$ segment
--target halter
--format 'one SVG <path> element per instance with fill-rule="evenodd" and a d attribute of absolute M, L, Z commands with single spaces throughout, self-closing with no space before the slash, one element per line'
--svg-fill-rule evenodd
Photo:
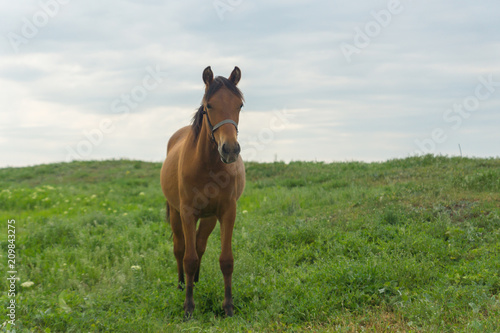
<path fill-rule="evenodd" d="M 230 119 L 225 119 L 213 126 L 212 125 L 209 118 L 209 117 L 205 107 L 203 110 L 203 114 L 205 114 L 207 118 L 208 125 L 211 132 L 211 138 L 213 142 L 217 144 L 217 143 L 214 136 L 214 132 L 223 125 L 226 124 L 231 124 L 235 126 L 237 132 L 238 134 L 238 124 L 234 121 Z"/>

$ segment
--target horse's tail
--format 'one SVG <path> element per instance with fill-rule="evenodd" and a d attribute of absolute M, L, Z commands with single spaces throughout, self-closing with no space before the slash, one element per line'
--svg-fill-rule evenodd
<path fill-rule="evenodd" d="M 170 207 L 168 203 L 168 201 L 166 201 L 166 220 L 169 225 L 171 225 L 170 216 Z M 171 231 L 170 239 L 171 238 L 172 240 L 173 235 L 173 231 Z"/>
<path fill-rule="evenodd" d="M 166 220 L 170 225 L 170 208 L 167 200 L 166 202 Z"/>

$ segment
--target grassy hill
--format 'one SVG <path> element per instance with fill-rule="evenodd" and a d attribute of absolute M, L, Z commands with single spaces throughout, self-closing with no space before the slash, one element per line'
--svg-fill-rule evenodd
<path fill-rule="evenodd" d="M 78 162 L 0 169 L 0 272 L 7 272 L 7 220 L 16 219 L 17 332 L 280 332 L 284 331 L 371 332 L 500 332 L 500 160 L 424 156 L 378 163 L 247 163 L 247 186 L 239 204 L 233 241 L 235 268 L 233 277 L 235 318 L 223 318 L 223 281 L 219 267 L 220 239 L 218 226 L 211 236 L 195 290 L 196 307 L 193 321 L 183 322 L 183 292 L 176 289 L 176 266 L 169 229 L 164 220 L 164 200 L 159 183 L 160 164 L 123 160 L 96 162 Z M 5 281 L 1 286 L 2 323 L 7 320 L 8 285 Z"/>

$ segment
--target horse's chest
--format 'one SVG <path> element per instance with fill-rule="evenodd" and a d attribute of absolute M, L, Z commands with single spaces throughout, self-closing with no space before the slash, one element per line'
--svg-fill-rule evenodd
<path fill-rule="evenodd" d="M 235 178 L 227 174 L 213 174 L 194 182 L 187 181 L 182 184 L 183 205 L 191 206 L 197 216 L 206 217 L 216 215 L 218 210 L 224 203 L 229 201 L 236 196 L 236 183 Z"/>

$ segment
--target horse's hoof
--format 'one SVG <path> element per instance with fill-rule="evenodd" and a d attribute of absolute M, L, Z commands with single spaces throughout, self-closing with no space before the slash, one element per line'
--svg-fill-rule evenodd
<path fill-rule="evenodd" d="M 190 313 L 186 311 L 184 315 L 184 321 L 186 322 L 191 320 L 192 318 L 192 313 Z"/>
<path fill-rule="evenodd" d="M 225 305 L 223 306 L 225 313 L 227 317 L 232 317 L 234 314 L 234 306 L 231 304 L 227 305 Z"/>
<path fill-rule="evenodd" d="M 184 315 L 184 320 L 187 321 L 191 319 L 194 311 L 195 305 L 196 304 L 192 303 L 185 302 L 184 305 L 185 314 Z"/>

